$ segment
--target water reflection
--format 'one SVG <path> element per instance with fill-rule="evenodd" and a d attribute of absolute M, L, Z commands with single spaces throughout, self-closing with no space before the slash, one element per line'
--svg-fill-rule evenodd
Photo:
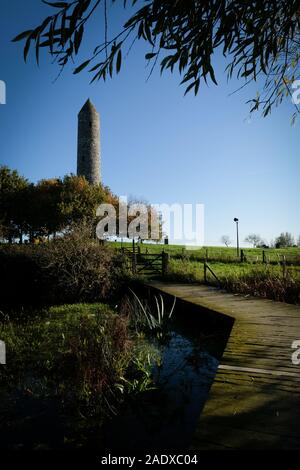
<path fill-rule="evenodd" d="M 188 449 L 198 419 L 207 397 L 218 367 L 218 359 L 210 352 L 211 346 L 211 334 L 209 345 L 204 338 L 191 331 L 182 331 L 180 324 L 174 324 L 169 334 L 168 342 L 160 346 L 162 360 L 160 365 L 155 365 L 153 372 L 153 376 L 157 389 L 143 393 L 127 406 L 125 410 L 110 422 L 106 429 L 106 445 L 108 449 L 160 450 L 165 449 Z M 218 335 L 214 335 L 214 341 L 218 341 Z"/>

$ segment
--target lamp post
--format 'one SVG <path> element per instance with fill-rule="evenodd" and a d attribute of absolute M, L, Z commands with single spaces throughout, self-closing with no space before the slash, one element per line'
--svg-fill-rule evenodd
<path fill-rule="evenodd" d="M 237 256 L 239 259 L 239 233 L 238 224 L 239 220 L 238 218 L 234 218 L 234 222 L 236 223 L 236 228 L 237 244 Z"/>

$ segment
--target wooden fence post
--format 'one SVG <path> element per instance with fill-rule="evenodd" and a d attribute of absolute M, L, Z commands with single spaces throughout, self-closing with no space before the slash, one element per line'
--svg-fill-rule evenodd
<path fill-rule="evenodd" d="M 287 275 L 286 268 L 286 256 L 284 255 L 282 255 L 282 264 L 283 278 L 286 278 L 286 273 Z"/>
<path fill-rule="evenodd" d="M 204 264 L 204 283 L 207 283 L 207 265 L 205 261 Z"/>
<path fill-rule="evenodd" d="M 136 254 L 134 251 L 132 254 L 132 270 L 133 274 L 136 274 L 137 266 L 137 259 Z"/>
<path fill-rule="evenodd" d="M 169 253 L 163 251 L 161 255 L 162 257 L 162 276 L 165 276 L 167 274 L 169 261 Z"/>
<path fill-rule="evenodd" d="M 263 250 L 262 253 L 262 257 L 263 261 L 262 261 L 264 265 L 266 263 L 266 259 L 265 250 Z"/>
<path fill-rule="evenodd" d="M 244 260 L 244 251 L 242 248 L 240 251 L 240 261 L 243 262 Z"/>

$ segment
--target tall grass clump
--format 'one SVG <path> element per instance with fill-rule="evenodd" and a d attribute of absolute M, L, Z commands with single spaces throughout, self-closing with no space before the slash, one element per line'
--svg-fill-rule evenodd
<path fill-rule="evenodd" d="M 300 304 L 300 272 L 298 267 L 284 266 L 280 265 L 239 263 L 235 264 L 229 263 L 212 263 L 208 263 L 220 281 L 222 287 L 228 291 L 247 295 L 251 295 L 294 304 Z M 167 276 L 167 280 L 175 282 L 204 284 L 204 272 L 203 263 L 185 260 L 171 259 Z M 207 284 L 217 287 L 220 287 L 211 274 L 207 271 Z"/>
<path fill-rule="evenodd" d="M 186 282 L 190 283 L 201 282 L 203 279 L 203 267 L 201 270 L 201 265 L 199 262 L 191 261 L 187 259 L 181 259 L 183 260 L 171 258 L 169 262 L 167 275 L 166 278 L 167 280 L 177 282 Z"/>
<path fill-rule="evenodd" d="M 12 390 L 18 389 L 20 393 L 29 393 L 36 397 L 50 397 L 58 399 L 66 406 L 77 409 L 83 415 L 91 416 L 95 414 L 103 416 L 113 411 L 116 404 L 116 390 L 115 385 L 125 373 L 131 359 L 131 342 L 126 318 L 111 311 L 107 306 L 99 304 L 91 310 L 88 305 L 63 306 L 50 308 L 48 316 L 30 318 L 26 323 L 13 322 L 8 319 L 0 324 L 0 337 L 6 343 L 7 355 L 7 366 L 0 370 L 2 384 Z"/>
<path fill-rule="evenodd" d="M 222 279 L 222 283 L 225 288 L 230 291 L 243 294 L 247 294 L 284 302 L 295 304 L 300 304 L 300 280 L 292 269 L 287 269 L 283 273 L 282 270 L 272 266 L 264 266 L 266 267 L 255 268 L 239 273 L 233 272 L 229 277 L 228 275 Z"/>
<path fill-rule="evenodd" d="M 161 294 L 157 295 L 154 295 L 151 302 L 147 299 L 143 299 L 130 288 L 129 289 L 131 295 L 126 296 L 122 303 L 121 310 L 128 318 L 131 326 L 133 327 L 135 331 L 142 332 L 155 333 L 157 337 L 161 337 L 162 338 L 167 331 L 173 314 L 176 303 L 176 297 L 174 297 L 172 305 L 169 309 L 166 306 L 164 300 Z"/>

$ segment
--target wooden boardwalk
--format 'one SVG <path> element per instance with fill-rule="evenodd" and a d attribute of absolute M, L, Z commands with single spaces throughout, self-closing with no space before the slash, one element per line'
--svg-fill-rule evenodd
<path fill-rule="evenodd" d="M 294 351 L 291 346 L 293 341 L 300 340 L 300 307 L 273 301 L 231 294 L 208 286 L 165 283 L 153 281 L 148 284 L 167 293 L 210 310 L 231 316 L 235 321 L 207 401 L 199 419 L 192 443 L 192 450 L 231 449 L 300 449 L 300 365 L 293 365 L 291 357 Z"/>

